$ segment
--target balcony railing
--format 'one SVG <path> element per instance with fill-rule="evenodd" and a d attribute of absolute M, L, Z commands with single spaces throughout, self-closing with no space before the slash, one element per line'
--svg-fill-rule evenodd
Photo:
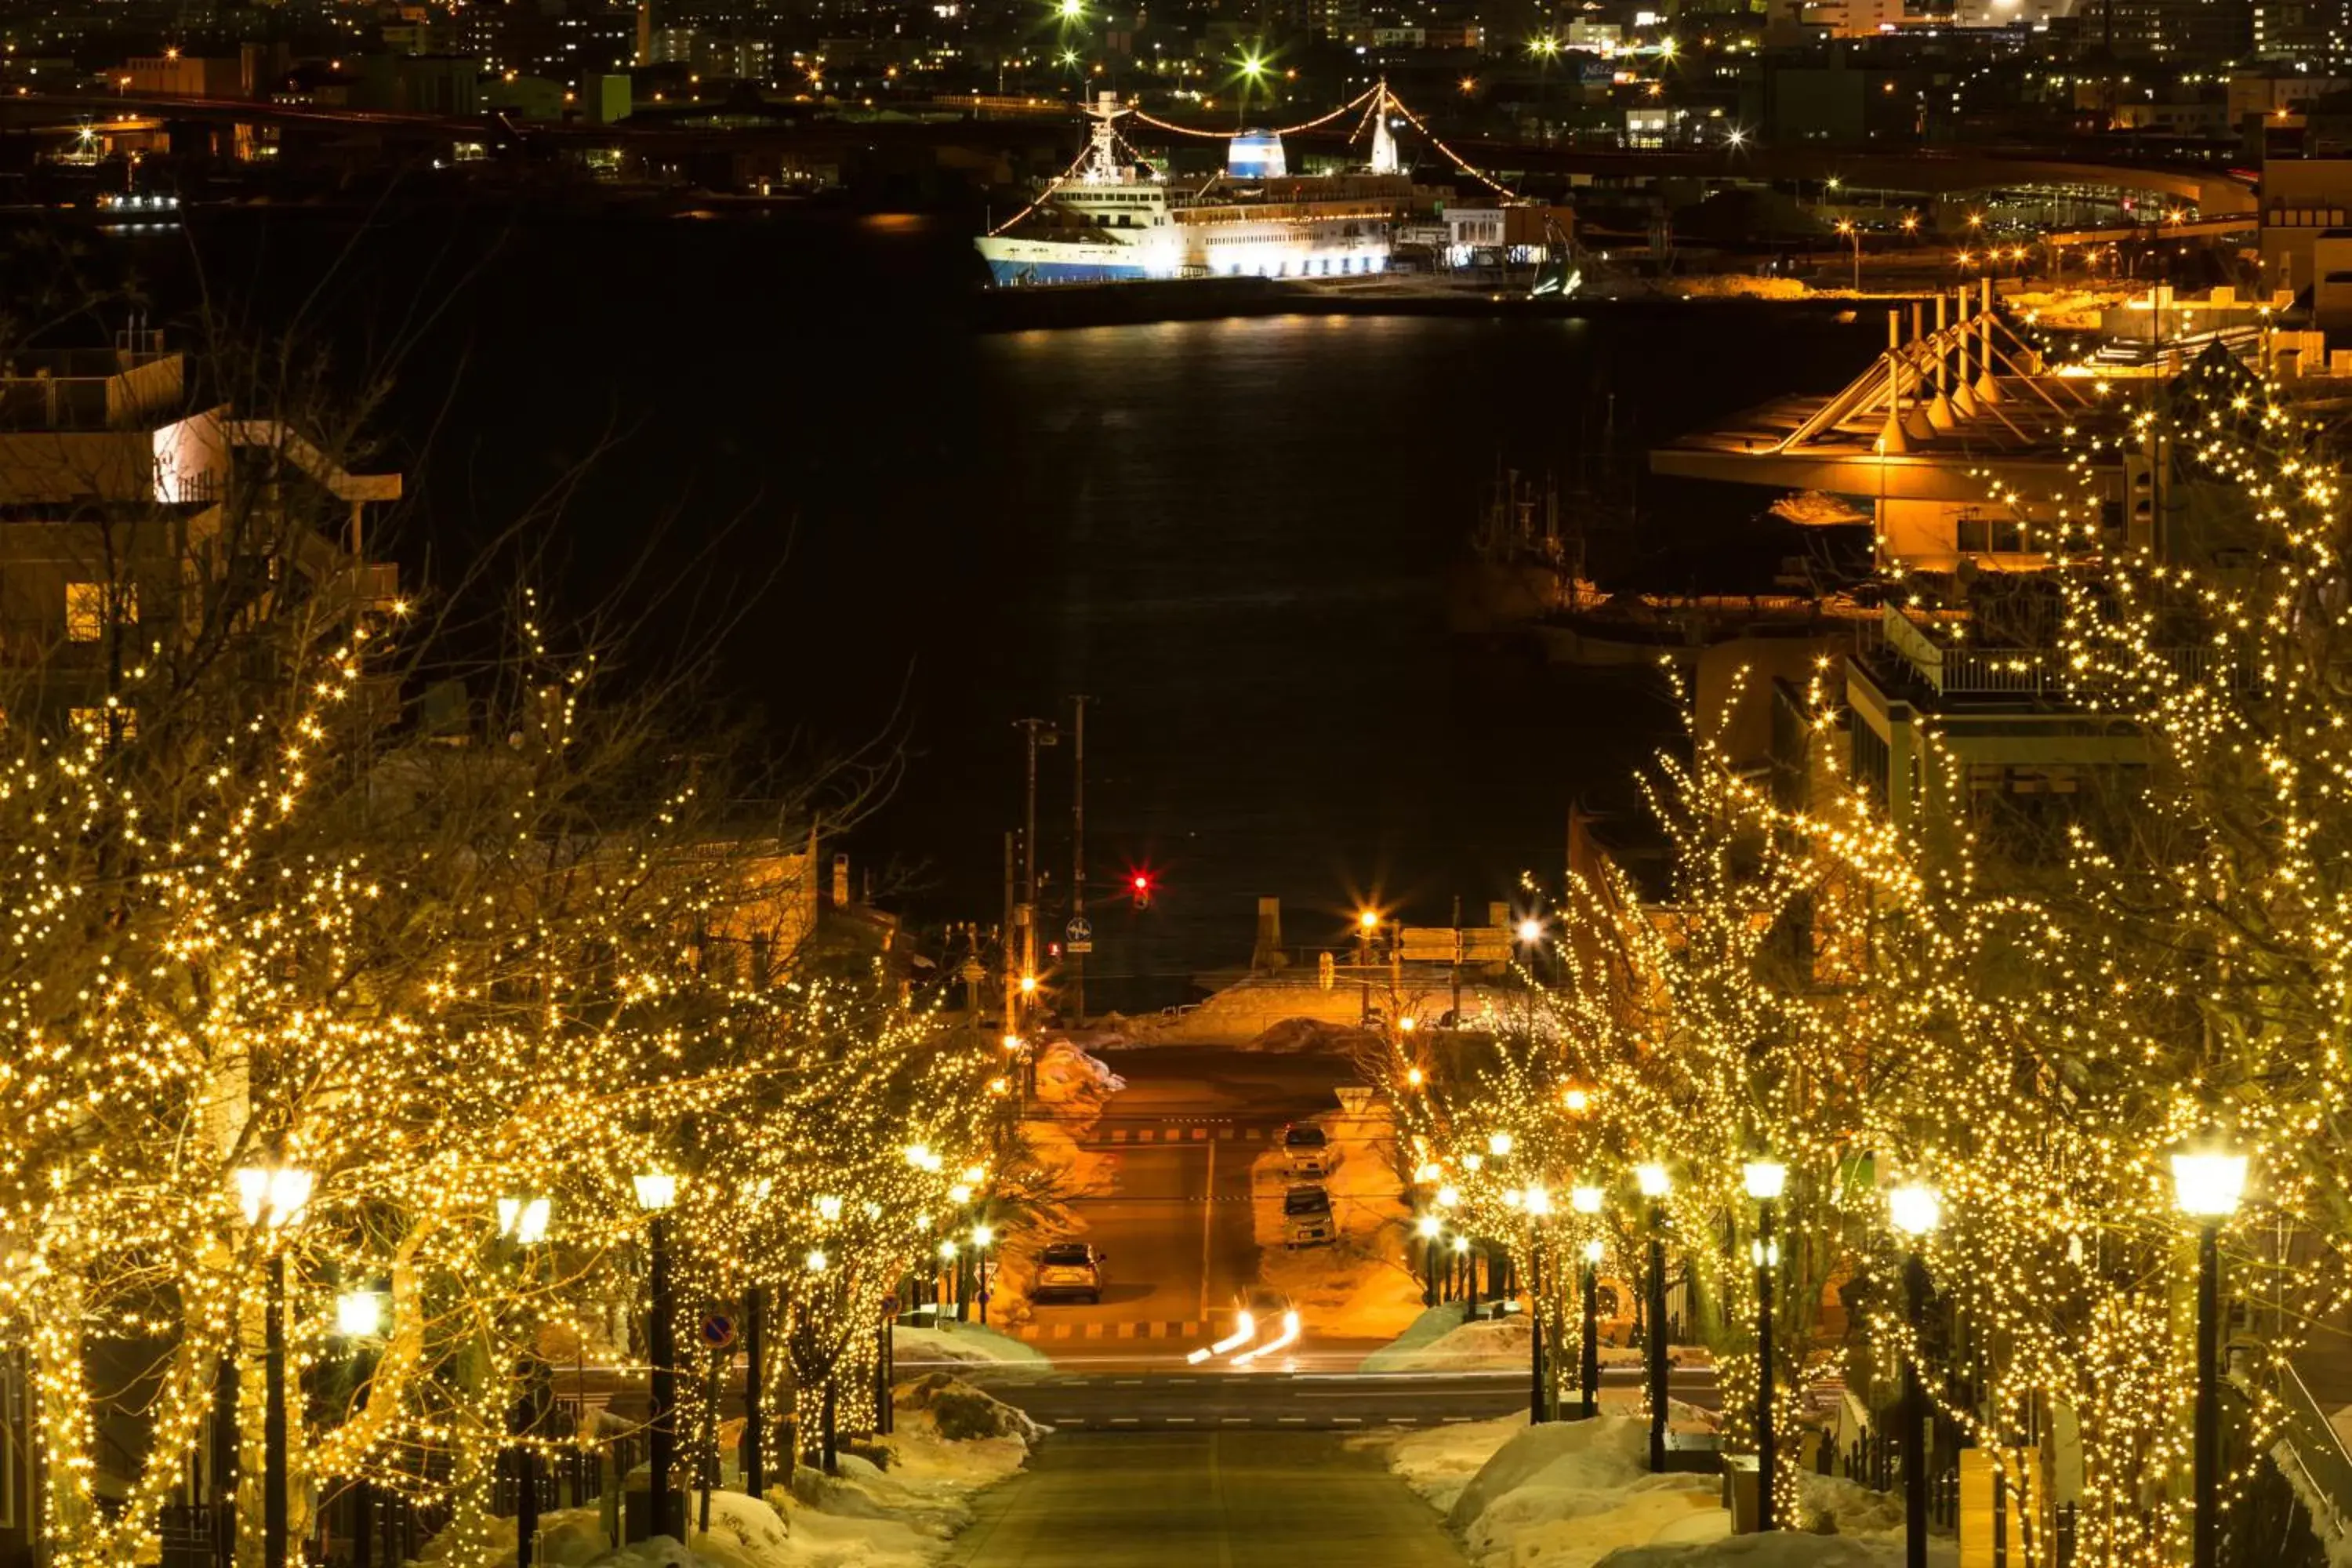
<path fill-rule="evenodd" d="M 2055 647 L 1965 647 L 1939 641 L 1934 629 L 1896 605 L 1884 606 L 1880 630 L 1885 647 L 1901 658 L 1920 680 L 1939 695 L 1989 695 L 2064 699 L 2074 695 L 2068 678 L 2069 654 Z M 2208 679 L 2219 666 L 2212 648 L 2186 646 L 2151 650 L 2147 657 L 2168 669 L 2177 679 L 2192 683 Z"/>

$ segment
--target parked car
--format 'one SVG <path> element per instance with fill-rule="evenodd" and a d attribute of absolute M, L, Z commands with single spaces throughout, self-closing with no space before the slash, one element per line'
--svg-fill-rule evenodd
<path fill-rule="evenodd" d="M 1330 1244 L 1337 1235 L 1330 1197 L 1321 1185 L 1308 1184 L 1290 1187 L 1284 1197 L 1285 1244 L 1287 1247 Z"/>
<path fill-rule="evenodd" d="M 1093 1305 L 1101 1301 L 1106 1255 L 1090 1244 L 1076 1241 L 1060 1241 L 1048 1244 L 1039 1255 L 1036 1279 L 1030 1294 L 1033 1303 L 1055 1300 L 1083 1300 Z"/>
<path fill-rule="evenodd" d="M 1331 1153 L 1327 1134 L 1321 1127 L 1301 1122 L 1286 1125 L 1281 1135 L 1281 1143 L 1291 1173 L 1296 1175 L 1319 1177 L 1328 1174 L 1331 1168 Z"/>

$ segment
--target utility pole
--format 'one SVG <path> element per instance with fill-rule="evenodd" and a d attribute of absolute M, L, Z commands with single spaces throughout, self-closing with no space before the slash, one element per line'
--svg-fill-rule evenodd
<path fill-rule="evenodd" d="M 1002 930 L 1003 970 L 1003 1035 L 1009 1037 L 1018 1034 L 1020 958 L 1014 919 L 1017 909 L 1014 853 L 1014 833 L 1008 831 L 1004 836 L 1003 853 L 1004 919 Z"/>
<path fill-rule="evenodd" d="M 1085 919 L 1087 907 L 1084 847 L 1085 714 L 1089 697 L 1079 693 L 1072 698 L 1075 710 L 1073 766 L 1073 825 L 1072 875 L 1069 900 L 1073 923 Z M 1079 1026 L 1084 1025 L 1086 1013 L 1084 977 L 1085 955 L 1073 950 L 1068 952 L 1073 1018 Z"/>
<path fill-rule="evenodd" d="M 1052 721 L 1030 718 L 1014 721 L 1013 727 L 1024 731 L 1026 742 L 1026 774 L 1024 827 L 1023 845 L 1023 902 L 1033 911 L 1028 921 L 1028 939 L 1023 956 L 1025 974 L 1035 973 L 1034 910 L 1037 902 L 1038 860 L 1036 835 L 1037 753 L 1040 747 L 1055 745 L 1059 732 Z"/>

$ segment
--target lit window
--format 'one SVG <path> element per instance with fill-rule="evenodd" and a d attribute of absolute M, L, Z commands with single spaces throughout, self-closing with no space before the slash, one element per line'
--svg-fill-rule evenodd
<path fill-rule="evenodd" d="M 126 624 L 137 621 L 135 585 L 69 581 L 66 585 L 66 615 L 68 637 L 71 641 L 89 642 L 100 640 L 110 622 Z"/>

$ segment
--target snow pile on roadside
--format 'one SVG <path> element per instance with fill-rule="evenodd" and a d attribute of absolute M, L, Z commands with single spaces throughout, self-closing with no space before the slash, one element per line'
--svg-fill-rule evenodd
<path fill-rule="evenodd" d="M 1461 1426 L 1385 1442 L 1391 1467 L 1418 1493 L 1446 1512 L 1448 1528 L 1462 1539 L 1470 1560 L 1481 1568 L 1594 1568 L 1625 1547 L 1703 1541 L 1726 1535 L 1729 1520 L 1719 1506 L 1719 1483 L 1715 1477 L 1651 1473 L 1646 1469 L 1647 1426 L 1637 1419 L 1604 1416 L 1592 1421 L 1528 1426 L 1523 1416 Z"/>
<path fill-rule="evenodd" d="M 1599 1568 L 1902 1568 L 1904 1557 L 1901 1539 L 1862 1539 L 1779 1531 L 1693 1543 L 1661 1543 L 1619 1550 L 1600 1560 Z M 1948 1540 L 1929 1543 L 1930 1564 L 1950 1564 L 1957 1562 L 1957 1548 Z"/>
<path fill-rule="evenodd" d="M 1465 1322 L 1461 1303 L 1444 1303 L 1424 1310 L 1391 1343 L 1368 1354 L 1359 1370 L 1371 1373 L 1440 1370 L 1508 1369 L 1527 1366 L 1530 1358 L 1530 1328 L 1524 1314 Z M 1642 1365 L 1644 1353 L 1637 1347 L 1602 1345 L 1598 1357 L 1603 1365 Z M 1700 1354 L 1676 1346 L 1669 1350 L 1670 1360 L 1680 1365 Z M 1627 1388 L 1613 1387 L 1603 1390 L 1604 1401 L 1627 1394 Z M 1638 1405 L 1639 1395 L 1636 1390 L 1631 1396 Z"/>
<path fill-rule="evenodd" d="M 1444 1303 L 1426 1308 L 1389 1344 L 1370 1353 L 1360 1365 L 1359 1371 L 1371 1373 L 1418 1370 L 1424 1364 L 1418 1359 L 1442 1341 L 1448 1340 L 1465 1327 L 1461 1305 L 1454 1303 Z M 1528 1349 L 1523 1337 L 1519 1343 L 1519 1356 L 1524 1359 Z"/>
<path fill-rule="evenodd" d="M 976 1323 L 946 1322 L 937 1327 L 916 1327 L 902 1320 L 892 1326 L 894 1352 L 900 1363 L 916 1364 L 943 1363 L 1045 1369 L 1051 1365 L 1050 1359 L 1029 1344 Z"/>
<path fill-rule="evenodd" d="M 1442 1426 L 1395 1436 L 1383 1436 L 1358 1438 L 1352 1446 L 1381 1451 L 1391 1472 L 1440 1513 L 1449 1513 L 1465 1487 L 1500 1447 L 1528 1426 L 1524 1413 L 1486 1421 Z"/>
<path fill-rule="evenodd" d="M 1448 1525 L 1460 1533 L 1474 1562 L 1528 1568 L 1591 1568 L 1619 1548 L 1666 1541 L 1689 1541 L 1728 1531 L 1717 1478 L 1647 1471 L 1647 1425 L 1635 1419 L 1605 1415 L 1591 1421 L 1553 1423 L 1522 1429 L 1501 1447 L 1463 1490 L 1448 1515 Z"/>
<path fill-rule="evenodd" d="M 1125 1081 L 1098 1058 L 1067 1038 L 1050 1040 L 1038 1050 L 1035 1066 L 1035 1101 L 1042 1105 L 1066 1106 L 1076 1104 L 1094 1108 L 1126 1087 Z"/>
<path fill-rule="evenodd" d="M 1802 1477 L 1804 1512 L 1810 1521 L 1826 1515 L 1837 1533 L 1790 1531 L 1732 1537 L 1716 1475 L 1653 1474 L 1646 1468 L 1647 1423 L 1605 1415 L 1598 1420 L 1529 1426 L 1523 1415 L 1356 1441 L 1383 1453 L 1392 1472 L 1441 1512 L 1477 1568 L 1901 1568 L 1903 1543 L 1900 1498 L 1874 1492 L 1838 1477 Z M 1949 1536 L 1930 1541 L 1930 1563 L 1947 1568 L 1957 1556 Z"/>

